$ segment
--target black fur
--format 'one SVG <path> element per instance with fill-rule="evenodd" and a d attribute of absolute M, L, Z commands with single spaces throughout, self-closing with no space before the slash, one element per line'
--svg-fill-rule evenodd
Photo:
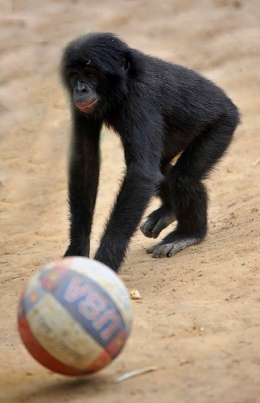
<path fill-rule="evenodd" d="M 129 242 L 135 231 L 151 198 L 157 194 L 162 200 L 162 206 L 151 214 L 141 228 L 142 232 L 149 237 L 156 238 L 162 230 L 177 219 L 177 227 L 160 242 L 147 250 L 155 257 L 170 256 L 190 245 L 198 243 L 205 237 L 207 230 L 207 192 L 202 180 L 206 178 L 216 163 L 220 160 L 231 141 L 233 133 L 239 122 L 239 114 L 236 107 L 223 91 L 206 78 L 191 70 L 144 54 L 134 49 L 130 48 L 113 34 L 94 33 L 82 36 L 69 44 L 64 51 L 61 71 L 64 84 L 70 96 L 73 123 L 72 148 L 69 177 L 69 198 L 71 218 L 70 233 L 70 243 L 65 256 L 72 255 L 89 256 L 91 228 L 98 186 L 100 161 L 99 154 L 100 131 L 103 124 L 114 129 L 120 136 L 124 150 L 126 169 L 125 177 L 95 257 L 117 272 L 124 259 Z M 181 153 L 176 165 L 171 164 L 172 158 Z"/>

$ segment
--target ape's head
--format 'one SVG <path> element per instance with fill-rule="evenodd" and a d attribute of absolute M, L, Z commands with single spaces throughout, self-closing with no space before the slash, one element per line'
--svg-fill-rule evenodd
<path fill-rule="evenodd" d="M 109 33 L 98 33 L 94 34 L 87 34 L 73 41 L 65 48 L 62 59 L 61 73 L 63 81 L 70 94 L 72 100 L 76 107 L 81 111 L 88 114 L 93 112 L 94 110 L 105 111 L 117 106 L 122 100 L 122 96 L 127 93 L 127 86 L 128 76 L 131 60 L 131 51 L 129 47 L 114 35 Z"/>

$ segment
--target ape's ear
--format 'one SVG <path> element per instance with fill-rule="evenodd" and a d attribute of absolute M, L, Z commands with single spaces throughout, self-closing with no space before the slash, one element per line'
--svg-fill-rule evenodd
<path fill-rule="evenodd" d="M 126 54 L 122 55 L 124 54 L 120 55 L 120 68 L 121 66 L 123 70 L 127 72 L 129 70 L 130 66 L 130 59 L 128 54 Z"/>

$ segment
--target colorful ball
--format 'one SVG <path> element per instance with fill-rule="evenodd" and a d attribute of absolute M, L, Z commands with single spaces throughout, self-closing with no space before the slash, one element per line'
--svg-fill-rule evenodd
<path fill-rule="evenodd" d="M 34 358 L 43 365 L 54 372 L 72 376 L 88 374 L 100 370 L 113 360 L 121 351 L 129 335 L 132 321 L 131 306 L 128 292 L 123 283 L 113 271 L 100 262 L 80 257 L 69 257 L 48 264 L 29 280 L 29 281 L 20 299 L 18 321 L 19 330 L 23 343 Z"/>

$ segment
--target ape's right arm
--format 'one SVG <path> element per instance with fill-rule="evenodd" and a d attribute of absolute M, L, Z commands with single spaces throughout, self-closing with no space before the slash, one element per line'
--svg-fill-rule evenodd
<path fill-rule="evenodd" d="M 101 126 L 100 124 L 84 114 L 75 110 L 73 113 L 73 124 L 74 126 L 72 135 L 68 190 L 70 213 L 70 243 L 64 256 L 89 256 L 90 248 L 90 236 L 98 187 L 100 166 L 100 158 L 99 143 Z"/>

